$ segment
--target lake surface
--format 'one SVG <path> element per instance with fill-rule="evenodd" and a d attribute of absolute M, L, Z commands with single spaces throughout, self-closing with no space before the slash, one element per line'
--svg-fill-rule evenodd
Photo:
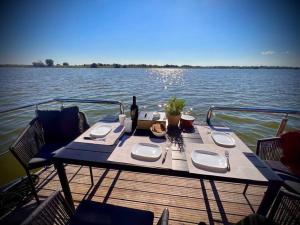
<path fill-rule="evenodd" d="M 163 106 L 172 95 L 185 99 L 187 104 L 184 111 L 195 116 L 199 121 L 203 121 L 210 105 L 233 106 L 239 107 L 247 106 L 294 109 L 300 110 L 300 70 L 270 69 L 108 69 L 100 68 L 96 69 L 78 68 L 0 68 L 0 110 L 50 99 L 58 97 L 120 100 L 125 103 L 125 109 L 128 114 L 133 95 L 137 95 L 137 102 L 140 109 L 153 110 L 163 110 Z M 255 145 L 258 138 L 274 136 L 282 115 L 278 116 L 262 114 L 217 112 L 214 121 L 229 126 L 249 145 Z M 0 115 L 0 152 L 8 151 L 8 147 L 34 115 L 34 107 L 26 110 Z M 105 114 L 118 113 L 118 106 L 107 106 L 80 104 L 80 109 L 86 113 L 91 124 Z M 300 124 L 299 118 L 290 117 L 288 124 L 288 129 L 300 129 Z M 57 109 L 61 105 L 55 104 L 46 107 Z M 11 157 L 5 161 L 10 162 Z"/>

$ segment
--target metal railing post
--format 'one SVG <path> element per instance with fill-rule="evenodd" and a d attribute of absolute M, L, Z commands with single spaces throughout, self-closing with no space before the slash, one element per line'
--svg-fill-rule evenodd
<path fill-rule="evenodd" d="M 276 133 L 276 137 L 278 137 L 284 132 L 286 125 L 288 121 L 288 114 L 285 114 L 285 115 L 282 119 L 280 124 Z"/>
<path fill-rule="evenodd" d="M 211 106 L 208 111 L 207 113 L 206 120 L 207 124 L 210 125 L 210 121 L 212 114 L 212 107 L 214 106 Z"/>

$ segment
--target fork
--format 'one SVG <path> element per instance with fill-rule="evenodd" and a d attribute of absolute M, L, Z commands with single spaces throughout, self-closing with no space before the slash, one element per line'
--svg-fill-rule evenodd
<path fill-rule="evenodd" d="M 227 159 L 227 170 L 230 171 L 230 166 L 229 157 L 229 153 L 227 149 L 225 152 L 225 156 Z"/>
<path fill-rule="evenodd" d="M 170 147 L 167 147 L 162 161 L 162 163 L 163 165 L 166 159 L 169 148 Z"/>

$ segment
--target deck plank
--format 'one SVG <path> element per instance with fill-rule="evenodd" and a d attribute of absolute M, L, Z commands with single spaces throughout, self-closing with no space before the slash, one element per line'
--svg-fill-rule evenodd
<path fill-rule="evenodd" d="M 82 199 L 89 199 L 99 202 L 103 202 L 128 207 L 153 211 L 155 215 L 154 225 L 159 218 L 164 208 L 168 206 L 170 213 L 170 220 L 169 224 L 173 225 L 182 224 L 188 225 L 197 224 L 201 221 L 211 224 L 235 223 L 258 208 L 266 188 L 257 186 L 249 186 L 246 197 L 242 194 L 245 185 L 215 181 L 193 179 L 131 172 L 111 170 L 107 170 L 103 168 L 93 168 L 93 172 L 95 184 L 92 188 L 88 166 L 84 167 L 69 165 L 66 168 L 66 173 L 70 183 L 70 187 L 76 207 Z M 61 189 L 59 179 L 55 170 L 52 166 L 38 172 L 40 180 L 38 186 L 38 194 L 43 200 L 55 191 Z"/>

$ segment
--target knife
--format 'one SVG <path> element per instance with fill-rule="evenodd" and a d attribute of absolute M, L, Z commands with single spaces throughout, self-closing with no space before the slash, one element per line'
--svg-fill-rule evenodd
<path fill-rule="evenodd" d="M 170 149 L 168 148 L 167 147 L 162 161 L 162 164 L 165 162 L 168 150 Z"/>

